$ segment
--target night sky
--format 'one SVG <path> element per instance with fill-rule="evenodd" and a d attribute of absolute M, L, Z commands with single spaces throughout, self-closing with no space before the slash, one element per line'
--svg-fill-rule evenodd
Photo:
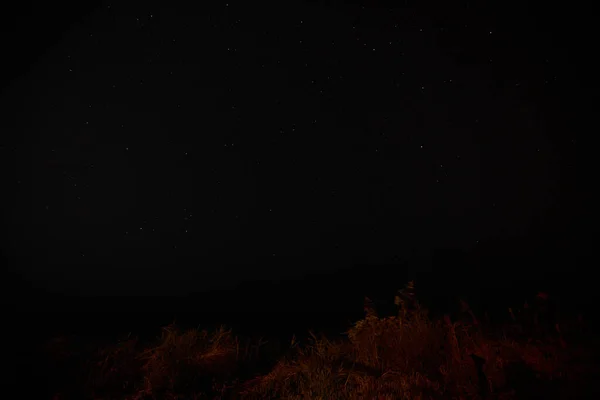
<path fill-rule="evenodd" d="M 575 31 L 558 29 L 557 11 L 501 2 L 495 7 L 463 2 L 329 2 L 285 1 L 274 3 L 222 1 L 204 2 L 104 2 L 83 10 L 46 5 L 34 14 L 18 16 L 10 52 L 14 74 L 3 77 L 0 157 L 3 165 L 5 254 L 14 273 L 41 287 L 83 293 L 181 293 L 233 286 L 241 281 L 298 278 L 309 272 L 339 271 L 354 266 L 393 266 L 453 251 L 493 259 L 500 252 L 513 255 L 525 248 L 530 259 L 566 254 L 577 241 L 573 228 L 577 215 L 574 177 L 581 81 L 576 65 L 580 45 Z"/>

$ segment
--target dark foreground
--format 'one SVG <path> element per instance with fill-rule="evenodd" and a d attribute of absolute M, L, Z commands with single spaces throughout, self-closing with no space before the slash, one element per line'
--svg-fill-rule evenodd
<path fill-rule="evenodd" d="M 366 286 L 354 296 L 347 295 L 354 287 L 330 291 L 338 296 L 326 296 L 328 281 L 319 287 L 314 285 L 304 292 L 283 285 L 278 289 L 255 283 L 254 290 L 246 286 L 235 299 L 208 295 L 175 299 L 96 299 L 96 310 L 88 299 L 86 313 L 78 312 L 71 299 L 46 299 L 44 311 L 23 313 L 11 331 L 15 378 L 11 380 L 27 397 L 65 399 L 195 399 L 282 398 L 291 399 L 416 399 L 459 398 L 463 399 L 598 398 L 600 342 L 593 310 L 556 291 L 539 291 L 539 285 L 525 283 L 501 290 L 452 295 L 451 290 L 441 291 L 431 281 L 382 296 Z"/>

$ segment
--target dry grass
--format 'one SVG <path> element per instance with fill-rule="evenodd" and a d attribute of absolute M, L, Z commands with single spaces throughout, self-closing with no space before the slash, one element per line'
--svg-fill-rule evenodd
<path fill-rule="evenodd" d="M 578 398 L 578 389 L 598 372 L 593 366 L 592 347 L 577 346 L 585 338 L 580 319 L 573 324 L 561 322 L 546 330 L 540 328 L 541 311 L 525 306 L 522 311 L 508 310 L 508 323 L 498 326 L 480 322 L 463 301 L 459 318 L 432 318 L 414 297 L 414 287 L 412 282 L 396 296 L 397 315 L 380 317 L 367 299 L 365 303 L 365 318 L 357 322 L 348 330 L 345 338 L 335 340 L 313 334 L 306 343 L 301 344 L 293 340 L 285 355 L 272 362 L 268 371 L 262 372 L 257 367 L 262 343 L 253 343 L 234 337 L 231 332 L 222 328 L 212 332 L 194 330 L 180 331 L 173 325 L 164 328 L 157 346 L 143 346 L 134 338 L 127 337 L 116 345 L 100 349 L 88 365 L 90 373 L 85 389 L 87 397 L 93 399 L 317 399 L 432 399 L 445 398 L 468 399 L 507 399 L 528 398 L 534 394 L 539 398 Z"/>

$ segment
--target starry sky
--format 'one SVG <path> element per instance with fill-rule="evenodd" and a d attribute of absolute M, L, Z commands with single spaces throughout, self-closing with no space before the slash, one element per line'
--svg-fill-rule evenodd
<path fill-rule="evenodd" d="M 476 2 L 424 2 L 292 1 L 263 4 L 223 0 L 207 3 L 99 2 L 88 9 L 55 9 L 49 4 L 32 16 L 24 15 L 14 36 L 24 41 L 9 48 L 18 62 L 2 91 L 4 137 L 0 147 L 5 181 L 5 254 L 11 256 L 19 274 L 46 286 L 89 293 L 187 291 L 229 286 L 248 279 L 285 279 L 357 265 L 396 265 L 416 254 L 427 258 L 440 248 L 473 253 L 488 245 L 496 252 L 509 242 L 530 249 L 567 248 L 575 240 L 565 227 L 573 223 L 577 101 L 574 34 L 557 33 L 547 16 L 526 2 L 483 7 Z"/>

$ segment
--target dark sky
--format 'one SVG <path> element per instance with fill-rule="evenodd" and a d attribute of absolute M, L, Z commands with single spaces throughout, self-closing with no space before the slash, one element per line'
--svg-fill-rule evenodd
<path fill-rule="evenodd" d="M 5 179 L 5 252 L 17 273 L 50 287 L 92 293 L 191 291 L 231 285 L 245 279 L 282 279 L 313 271 L 339 270 L 354 265 L 395 265 L 417 254 L 426 258 L 440 249 L 471 253 L 486 245 L 496 252 L 509 242 L 529 250 L 571 248 L 574 233 L 568 229 L 577 217 L 574 180 L 579 80 L 577 32 L 556 27 L 572 24 L 565 13 L 558 21 L 556 11 L 529 6 L 527 2 L 480 7 L 483 2 L 306 2 L 149 2 L 105 2 L 83 10 L 51 5 L 18 15 L 10 51 L 17 63 L 2 90 L 1 154 Z"/>

